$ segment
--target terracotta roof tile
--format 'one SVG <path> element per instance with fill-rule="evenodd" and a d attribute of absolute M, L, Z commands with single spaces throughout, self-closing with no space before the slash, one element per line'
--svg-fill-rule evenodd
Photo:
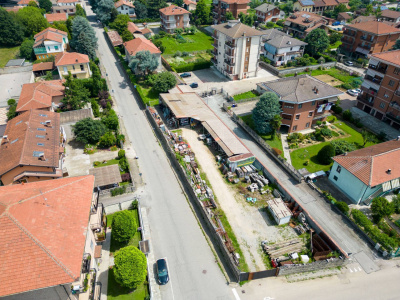
<path fill-rule="evenodd" d="M 153 33 L 152 32 L 152 30 L 146 27 L 147 28 L 145 28 L 140 32 L 143 34 Z"/>
<path fill-rule="evenodd" d="M 221 0 L 221 2 L 229 4 L 247 4 L 251 2 L 250 0 Z"/>
<path fill-rule="evenodd" d="M 5 8 L 7 12 L 17 12 L 21 9 L 25 7 L 22 6 L 16 6 L 12 7 L 7 7 Z"/>
<path fill-rule="evenodd" d="M 159 9 L 160 13 L 161 13 L 164 15 L 170 16 L 175 15 L 190 14 L 190 12 L 183 8 L 179 7 L 175 5 L 170 5 L 170 6 L 165 8 Z"/>
<path fill-rule="evenodd" d="M 33 65 L 32 70 L 33 72 L 37 71 L 50 70 L 54 69 L 54 62 L 40 62 L 42 63 L 34 64 Z"/>
<path fill-rule="evenodd" d="M 333 160 L 335 161 L 367 185 L 372 187 L 400 177 L 400 168 L 398 163 L 393 163 L 400 161 L 400 140 L 392 140 L 384 143 L 374 145 L 369 147 L 350 152 L 345 155 L 334 156 Z M 391 172 L 386 172 L 391 168 Z"/>
<path fill-rule="evenodd" d="M 5 132 L 7 139 L 3 138 L 0 147 L 0 177 L 12 169 L 22 165 L 26 165 L 50 167 L 59 167 L 60 124 L 60 115 L 54 112 L 38 110 L 33 110 L 23 113 L 8 122 Z M 45 160 L 42 160 L 38 157 L 33 156 L 34 151 L 44 152 Z M 47 126 L 43 124 L 47 120 L 51 120 L 51 126 Z M 36 135 L 44 135 L 46 138 L 40 138 Z M 43 143 L 43 146 L 38 146 L 37 143 Z M 40 116 L 44 114 L 47 116 Z"/>
<path fill-rule="evenodd" d="M 80 1 L 78 0 L 57 0 L 57 3 L 76 3 L 74 2 L 78 3 Z"/>
<path fill-rule="evenodd" d="M 45 14 L 45 18 L 49 21 L 48 22 L 62 21 L 66 21 L 67 19 L 67 13 L 53 13 L 51 14 Z"/>
<path fill-rule="evenodd" d="M 396 50 L 392 51 L 388 51 L 374 54 L 370 55 L 371 58 L 375 58 L 381 60 L 383 60 L 390 63 L 395 65 L 400 66 L 400 50 Z"/>
<path fill-rule="evenodd" d="M 150 41 L 146 39 L 142 39 L 138 38 L 139 39 L 134 39 L 130 41 L 124 43 L 124 46 L 126 50 L 131 56 L 136 54 L 137 52 L 144 51 L 149 51 L 154 54 L 161 53 L 161 51 Z"/>
<path fill-rule="evenodd" d="M 286 21 L 290 21 L 292 23 L 299 24 L 306 27 L 315 27 L 311 25 L 314 23 L 313 22 L 321 22 L 319 23 L 324 24 L 326 23 L 325 19 L 321 16 L 320 15 L 308 12 L 299 11 L 292 14 L 292 16 L 286 19 Z M 308 17 L 307 19 L 311 21 L 311 22 L 305 22 L 306 18 L 304 17 L 303 16 L 307 15 Z"/>
<path fill-rule="evenodd" d="M 114 3 L 115 8 L 117 8 L 123 5 L 129 6 L 129 7 L 133 8 L 135 7 L 131 2 L 123 0 L 120 0 Z"/>
<path fill-rule="evenodd" d="M 30 1 L 33 1 L 37 3 L 38 5 L 38 1 L 36 0 L 21 0 L 16 3 L 19 5 L 28 5 Z"/>
<path fill-rule="evenodd" d="M 398 11 L 393 11 L 388 9 L 386 10 L 381 11 L 381 16 L 383 17 L 392 18 L 396 19 L 400 17 L 400 12 Z"/>
<path fill-rule="evenodd" d="M 88 225 L 94 184 L 94 176 L 89 176 L 74 177 L 16 185 L 0 187 L 0 234 L 2 238 L 0 245 L 1 260 L 0 285 L 0 297 L 7 295 L 63 284 L 71 283 L 77 280 L 80 275 Z"/>
<path fill-rule="evenodd" d="M 107 33 L 114 47 L 117 46 L 121 45 L 123 44 L 123 40 L 120 35 L 119 35 L 117 31 L 113 30 L 109 30 Z"/>
<path fill-rule="evenodd" d="M 353 17 L 346 12 L 342 12 L 337 15 L 340 16 L 345 19 L 347 20 L 352 18 Z"/>
<path fill-rule="evenodd" d="M 55 58 L 55 64 L 56 66 L 60 66 L 78 64 L 89 63 L 89 59 L 88 55 L 83 54 L 75 52 L 62 52 L 64 53 L 59 53 Z"/>
<path fill-rule="evenodd" d="M 196 5 L 197 7 L 197 3 L 194 1 L 188 0 L 184 0 L 184 4 L 188 5 L 193 4 L 191 5 Z"/>
<path fill-rule="evenodd" d="M 362 31 L 380 35 L 394 33 L 400 33 L 400 29 L 395 28 L 385 23 L 376 21 L 367 21 L 369 22 L 365 22 L 354 24 L 344 26 L 347 28 L 353 29 L 357 29 Z"/>
<path fill-rule="evenodd" d="M 34 46 L 32 47 L 36 47 L 40 45 L 46 40 L 55 41 L 61 43 L 62 43 L 63 39 L 63 37 L 67 37 L 68 35 L 66 32 L 56 29 L 50 27 L 38 33 L 34 36 L 35 42 Z"/>
<path fill-rule="evenodd" d="M 129 30 L 132 34 L 135 33 L 141 33 L 141 31 L 138 26 L 134 23 L 132 22 L 128 22 L 127 26 L 128 32 Z"/>
<path fill-rule="evenodd" d="M 38 109 L 47 108 L 51 107 L 53 97 L 59 96 L 63 96 L 65 88 L 62 80 L 54 80 L 50 81 L 45 81 L 33 83 L 23 84 L 20 96 L 17 106 L 17 112 L 21 112 L 26 111 L 32 109 Z"/>

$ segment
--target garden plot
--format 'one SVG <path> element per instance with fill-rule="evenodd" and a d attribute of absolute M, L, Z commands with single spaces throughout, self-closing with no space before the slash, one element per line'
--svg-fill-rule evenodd
<path fill-rule="evenodd" d="M 290 226 L 275 226 L 274 220 L 269 217 L 264 204 L 266 200 L 273 197 L 269 191 L 262 195 L 258 192 L 251 193 L 246 191 L 246 194 L 240 193 L 240 190 L 246 190 L 245 184 L 232 184 L 226 181 L 221 174 L 214 156 L 206 145 L 202 141 L 198 140 L 198 133 L 193 130 L 182 128 L 182 136 L 188 142 L 196 156 L 198 162 L 211 184 L 216 197 L 217 202 L 225 213 L 241 247 L 250 271 L 256 271 L 263 270 L 269 266 L 269 262 L 265 264 L 266 256 L 262 253 L 261 244 L 262 241 L 275 242 L 291 239 L 298 236 Z M 250 197 L 257 199 L 256 203 L 250 203 L 245 200 Z M 271 190 L 273 187 L 265 188 Z"/>
<path fill-rule="evenodd" d="M 325 75 L 321 75 L 313 76 L 319 80 L 324 82 L 332 86 L 337 87 L 335 86 L 339 86 L 344 83 L 343 82 L 335 78 L 330 75 L 324 74 Z"/>

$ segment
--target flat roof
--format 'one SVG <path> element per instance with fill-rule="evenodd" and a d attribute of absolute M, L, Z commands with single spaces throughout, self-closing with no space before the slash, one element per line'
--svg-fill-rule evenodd
<path fill-rule="evenodd" d="M 99 186 L 100 187 L 122 182 L 121 174 L 120 173 L 118 164 L 114 164 L 112 165 L 89 169 L 89 174 L 95 176 L 95 187 Z"/>
<path fill-rule="evenodd" d="M 269 207 L 277 218 L 280 219 L 287 217 L 292 215 L 291 211 L 288 209 L 284 202 L 281 198 L 275 198 L 271 200 L 266 201 Z"/>
<path fill-rule="evenodd" d="M 163 94 L 159 94 L 162 100 L 172 111 L 176 118 L 192 118 L 200 121 L 207 130 L 224 151 L 228 157 L 250 153 L 250 152 L 238 138 L 215 114 L 202 100 L 196 93 L 167 93 Z"/>

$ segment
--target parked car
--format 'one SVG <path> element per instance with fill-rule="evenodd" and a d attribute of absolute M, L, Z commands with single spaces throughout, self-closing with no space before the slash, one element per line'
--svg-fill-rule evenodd
<path fill-rule="evenodd" d="M 198 83 L 194 82 L 189 85 L 191 88 L 197 88 L 198 87 Z"/>
<path fill-rule="evenodd" d="M 332 25 L 333 26 L 337 26 L 341 24 L 340 21 L 335 21 L 337 22 L 333 22 Z"/>
<path fill-rule="evenodd" d="M 185 83 L 180 83 L 177 85 L 188 85 Z"/>
<path fill-rule="evenodd" d="M 187 72 L 183 73 L 179 76 L 182 78 L 191 77 L 191 73 Z"/>
<path fill-rule="evenodd" d="M 353 66 L 354 65 L 352 61 L 345 61 L 344 64 L 348 66 Z"/>
<path fill-rule="evenodd" d="M 161 258 L 163 259 L 158 259 L 156 263 L 158 279 L 158 281 L 160 285 L 164 285 L 168 283 L 169 279 L 168 269 L 167 264 L 167 262 L 165 258 Z"/>
<path fill-rule="evenodd" d="M 350 89 L 352 90 L 347 90 L 347 93 L 353 96 L 358 96 L 360 92 L 355 89 Z"/>

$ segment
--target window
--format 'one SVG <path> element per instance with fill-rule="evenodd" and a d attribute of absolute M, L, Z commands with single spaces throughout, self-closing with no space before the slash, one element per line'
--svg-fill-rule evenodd
<path fill-rule="evenodd" d="M 384 107 L 385 109 L 385 103 L 383 102 L 381 102 L 379 106 L 379 107 L 383 109 Z"/>
<path fill-rule="evenodd" d="M 341 166 L 337 166 L 337 170 L 336 168 L 337 173 L 340 173 L 341 171 Z"/>
<path fill-rule="evenodd" d="M 47 117 L 47 115 L 45 114 L 39 114 L 39 116 L 43 117 Z"/>
<path fill-rule="evenodd" d="M 54 46 L 55 50 L 58 50 L 58 46 Z"/>
<path fill-rule="evenodd" d="M 43 135 L 36 135 L 37 138 L 45 138 L 45 136 Z"/>
<path fill-rule="evenodd" d="M 248 57 L 246 57 L 246 61 L 248 61 Z"/>
<path fill-rule="evenodd" d="M 384 96 L 385 98 L 389 98 L 389 96 L 385 91 Z"/>
<path fill-rule="evenodd" d="M 81 63 L 80 67 L 81 71 L 84 71 L 84 67 Z"/>
<path fill-rule="evenodd" d="M 306 126 L 304 127 L 309 128 L 310 124 L 310 122 L 306 123 Z"/>
<path fill-rule="evenodd" d="M 37 128 L 38 131 L 46 131 L 46 129 L 44 128 Z"/>
<path fill-rule="evenodd" d="M 316 101 L 312 101 L 311 105 L 314 106 L 316 103 Z"/>
<path fill-rule="evenodd" d="M 393 87 L 395 82 L 392 80 L 390 80 L 388 85 L 392 87 Z"/>
<path fill-rule="evenodd" d="M 75 65 L 72 66 L 73 70 L 75 70 Z"/>
<path fill-rule="evenodd" d="M 336 181 L 339 179 L 337 178 L 339 177 L 335 176 L 332 178 Z"/>
<path fill-rule="evenodd" d="M 294 107 L 294 106 L 289 104 L 285 104 L 284 107 L 284 108 L 288 108 L 293 109 Z"/>
<path fill-rule="evenodd" d="M 48 46 L 48 50 L 50 51 L 50 46 Z"/>
<path fill-rule="evenodd" d="M 33 151 L 33 156 L 36 157 L 40 157 L 44 155 L 44 152 L 40 151 Z"/>
<path fill-rule="evenodd" d="M 18 141 L 18 138 L 12 141 L 11 140 L 11 144 L 12 144 Z"/>
<path fill-rule="evenodd" d="M 38 146 L 44 146 L 44 144 L 42 143 L 37 143 Z"/>
<path fill-rule="evenodd" d="M 73 78 L 77 78 L 77 75 L 75 74 L 74 73 Z"/>
<path fill-rule="evenodd" d="M 23 122 L 22 121 L 22 120 L 18 122 L 14 125 L 18 125 Z"/>
<path fill-rule="evenodd" d="M 298 107 L 299 109 L 302 108 L 302 104 L 298 104 Z"/>
<path fill-rule="evenodd" d="M 63 67 L 64 73 L 68 73 L 68 70 L 66 66 Z"/>
<path fill-rule="evenodd" d="M 300 119 L 300 114 L 296 114 L 295 119 L 298 120 Z"/>
<path fill-rule="evenodd" d="M 292 119 L 291 115 L 287 114 L 282 114 L 282 118 L 286 120 L 291 120 Z"/>
<path fill-rule="evenodd" d="M 398 68 L 396 67 L 393 72 L 394 74 L 398 75 L 400 72 L 400 68 Z"/>
<path fill-rule="evenodd" d="M 92 240 L 90 246 L 91 250 L 93 250 L 94 246 L 94 244 Z"/>
<path fill-rule="evenodd" d="M 313 113 L 313 111 L 310 111 L 308 115 L 308 117 L 312 117 Z"/>
<path fill-rule="evenodd" d="M 296 131 L 297 129 L 297 125 L 293 126 L 293 129 L 291 130 Z"/>

